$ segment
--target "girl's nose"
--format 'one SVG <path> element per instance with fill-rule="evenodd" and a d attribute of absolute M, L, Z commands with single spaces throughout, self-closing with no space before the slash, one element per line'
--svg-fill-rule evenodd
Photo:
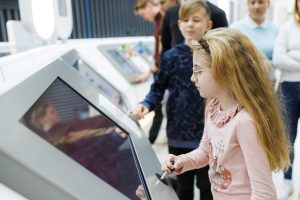
<path fill-rule="evenodd" d="M 192 74 L 191 79 L 191 81 L 195 83 L 196 82 L 196 78 L 195 78 L 194 74 Z"/>

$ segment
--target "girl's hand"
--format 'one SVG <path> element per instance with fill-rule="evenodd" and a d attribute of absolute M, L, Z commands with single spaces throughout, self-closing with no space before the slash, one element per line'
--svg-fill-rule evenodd
<path fill-rule="evenodd" d="M 168 173 L 171 173 L 175 171 L 175 173 L 180 173 L 182 170 L 184 166 L 184 164 L 182 160 L 179 156 L 176 156 L 172 154 L 169 154 L 166 160 L 162 163 L 162 167 L 161 170 Z"/>

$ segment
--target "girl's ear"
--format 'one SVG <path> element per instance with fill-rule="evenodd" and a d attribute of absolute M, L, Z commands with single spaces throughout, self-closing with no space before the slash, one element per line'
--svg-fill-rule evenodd
<path fill-rule="evenodd" d="M 207 27 L 205 32 L 207 32 L 212 29 L 212 27 L 213 23 L 210 19 L 207 24 Z"/>

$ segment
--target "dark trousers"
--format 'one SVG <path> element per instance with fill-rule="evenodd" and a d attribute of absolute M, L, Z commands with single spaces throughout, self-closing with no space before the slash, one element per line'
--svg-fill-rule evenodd
<path fill-rule="evenodd" d="M 200 192 L 200 199 L 203 200 L 213 200 L 212 194 L 211 191 L 210 181 L 208 175 L 208 171 L 209 167 L 207 165 L 206 167 L 199 169 L 188 171 L 184 173 L 177 176 L 177 187 L 176 192 L 179 198 L 179 200 L 193 200 L 194 198 L 194 179 L 196 175 L 197 187 L 199 188 Z M 177 148 L 169 146 L 169 153 L 171 154 L 178 155 L 187 153 L 193 150 L 194 149 Z"/>
<path fill-rule="evenodd" d="M 285 108 L 286 112 L 287 122 L 289 130 L 289 139 L 291 144 L 294 147 L 295 140 L 297 135 L 297 132 L 298 120 L 300 116 L 300 82 L 283 82 L 281 85 L 283 96 L 283 100 L 285 104 Z M 284 177 L 286 179 L 292 179 L 292 166 L 285 172 Z M 294 149 L 293 147 L 291 154 L 290 153 L 291 164 L 293 164 L 294 156 Z"/>
<path fill-rule="evenodd" d="M 152 125 L 149 132 L 149 140 L 152 145 L 155 141 L 157 137 L 160 130 L 161 125 L 163 120 L 162 105 L 163 104 L 159 104 L 159 105 L 155 107 L 154 111 L 155 115 L 153 119 Z"/>

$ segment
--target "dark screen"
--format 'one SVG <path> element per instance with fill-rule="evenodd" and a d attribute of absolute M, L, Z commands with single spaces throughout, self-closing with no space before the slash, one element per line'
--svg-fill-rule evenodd
<path fill-rule="evenodd" d="M 25 114 L 20 121 L 29 128 L 82 166 L 126 196 L 130 199 L 138 199 L 135 193 L 141 182 L 135 161 L 131 143 L 130 136 L 123 131 L 112 121 L 102 114 L 97 110 L 90 106 L 88 102 L 75 92 L 60 79 L 56 79 L 50 86 Z"/>

